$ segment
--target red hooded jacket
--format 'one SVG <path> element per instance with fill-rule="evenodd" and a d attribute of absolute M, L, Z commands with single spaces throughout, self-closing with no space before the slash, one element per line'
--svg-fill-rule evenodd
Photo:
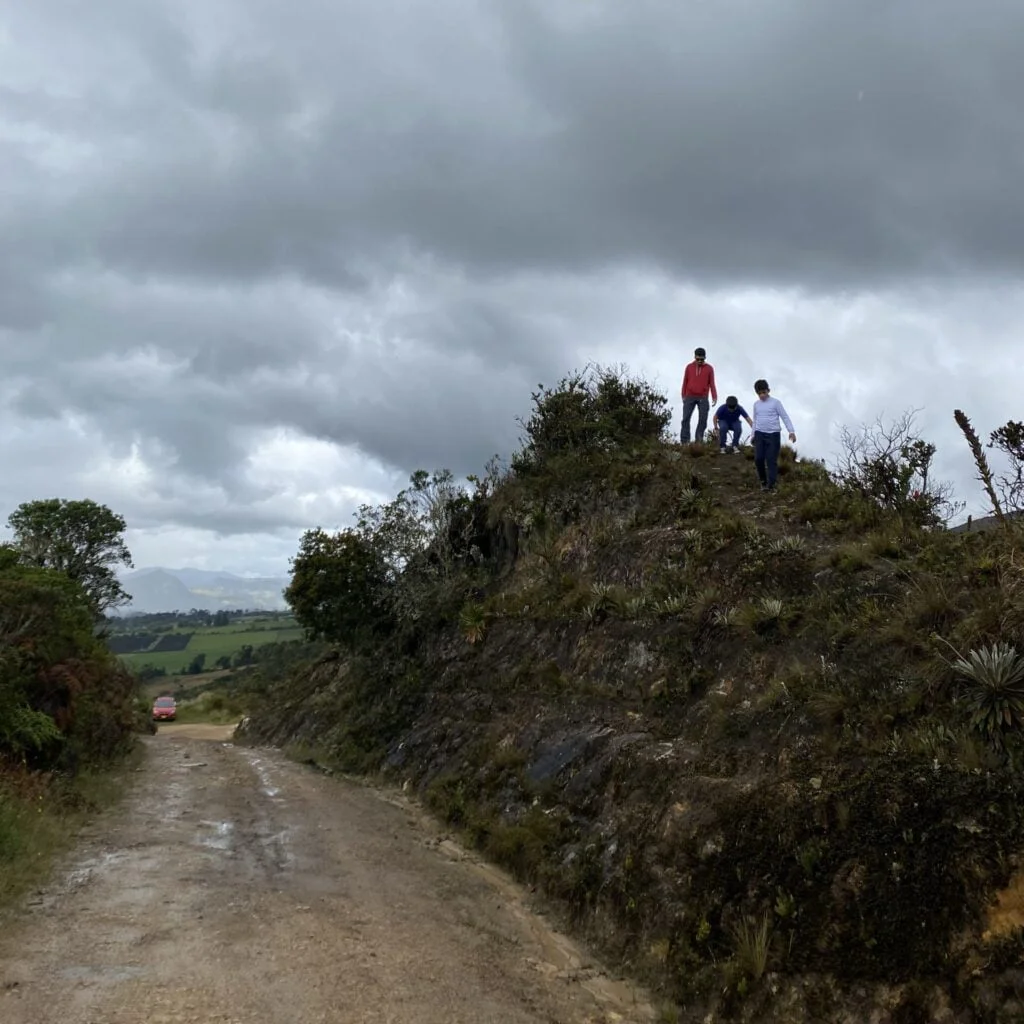
<path fill-rule="evenodd" d="M 712 402 L 717 402 L 718 398 L 713 367 L 706 362 L 701 366 L 694 360 L 685 367 L 681 388 L 681 398 L 689 397 L 706 398 L 710 394 Z"/>

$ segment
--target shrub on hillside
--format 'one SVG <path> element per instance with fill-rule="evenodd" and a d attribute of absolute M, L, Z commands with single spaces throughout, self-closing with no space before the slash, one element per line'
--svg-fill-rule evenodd
<path fill-rule="evenodd" d="M 998 478 L 1004 510 L 1016 513 L 1024 511 L 1024 423 L 1010 420 L 990 434 L 989 447 L 1001 452 L 1005 456 L 1009 470 Z"/>
<path fill-rule="evenodd" d="M 82 586 L 56 570 L 26 566 L 13 557 L 0 558 L 0 757 L 24 762 L 38 768 L 72 766 L 81 762 L 101 762 L 119 754 L 130 741 L 137 722 L 134 679 L 119 663 L 93 631 L 94 605 Z"/>
<path fill-rule="evenodd" d="M 667 398 L 641 378 L 631 377 L 626 370 L 592 365 L 566 375 L 553 389 L 542 385 L 532 394 L 533 412 L 527 421 L 520 421 L 525 433 L 520 450 L 513 457 L 512 468 L 521 473 L 553 456 L 599 448 L 620 448 L 660 438 L 671 418 Z"/>
<path fill-rule="evenodd" d="M 864 424 L 854 432 L 844 426 L 840 435 L 841 452 L 834 467 L 834 475 L 839 485 L 866 496 L 883 508 L 896 513 L 910 526 L 937 526 L 949 520 L 962 506 L 952 500 L 952 484 L 936 481 L 930 476 L 936 447 L 920 437 L 915 425 L 913 411 L 909 411 L 889 424 L 880 418 L 872 424 Z"/>

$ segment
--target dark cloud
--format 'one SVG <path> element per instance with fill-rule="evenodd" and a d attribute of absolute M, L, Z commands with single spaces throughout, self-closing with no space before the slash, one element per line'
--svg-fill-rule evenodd
<path fill-rule="evenodd" d="M 1017 185 L 1023 143 L 1014 126 L 1024 86 L 1024 8 L 1004 1 L 912 0 L 898 5 L 862 0 L 813 5 L 793 0 L 697 2 L 591 0 L 578 14 L 534 0 L 485 7 L 453 0 L 390 22 L 391 4 L 308 4 L 293 24 L 281 24 L 269 9 L 213 2 L 226 27 L 249 26 L 239 40 L 202 34 L 207 25 L 189 6 L 121 19 L 81 15 L 121 59 L 138 95 L 118 96 L 105 79 L 94 87 L 108 123 L 94 111 L 87 121 L 95 142 L 113 151 L 58 206 L 48 242 L 71 261 L 90 253 L 121 270 L 249 279 L 293 273 L 340 288 L 366 287 L 368 266 L 391 265 L 405 247 L 478 271 L 649 264 L 701 283 L 853 287 L 932 277 L 1017 273 L 1024 206 Z M 38 123 L 67 133 L 69 117 L 51 96 L 38 106 Z M 30 122 L 32 103 L 20 94 L 17 119 Z M 28 16 L 38 28 L 47 8 Z"/>
<path fill-rule="evenodd" d="M 359 500 L 385 492 L 416 466 L 470 472 L 515 444 L 532 387 L 592 358 L 631 363 L 675 395 L 682 364 L 696 343 L 710 348 L 726 387 L 739 393 L 763 373 L 790 395 L 815 452 L 826 452 L 834 423 L 914 406 L 949 445 L 951 402 L 1012 413 L 1024 213 L 1019 181 L 1024 139 L 1017 127 L 1024 90 L 1024 7 L 1009 0 L 833 0 L 622 0 L 401 3 L 309 0 L 288 9 L 270 0 L 111 0 L 103 5 L 41 0 L 0 14 L 0 232 L 0 329 L 6 398 L 0 423 L 7 461 L 2 499 L 10 505 L 34 487 L 91 488 L 128 508 L 146 530 L 174 523 L 187 535 L 270 536 L 316 518 L 341 523 Z M 286 456 L 255 458 L 270 431 L 296 437 Z M 949 471 L 966 482 L 970 469 L 950 454 Z"/>

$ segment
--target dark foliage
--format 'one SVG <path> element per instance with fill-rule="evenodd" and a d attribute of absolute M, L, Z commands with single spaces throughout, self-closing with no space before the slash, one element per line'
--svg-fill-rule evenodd
<path fill-rule="evenodd" d="M 554 456 L 578 453 L 592 449 L 624 448 L 637 443 L 659 439 L 669 422 L 671 414 L 666 397 L 642 379 L 630 377 L 624 370 L 592 366 L 566 375 L 553 389 L 541 385 L 532 395 L 533 413 L 522 425 L 525 432 L 521 447 L 512 460 L 513 470 L 518 473 L 526 472 Z"/>

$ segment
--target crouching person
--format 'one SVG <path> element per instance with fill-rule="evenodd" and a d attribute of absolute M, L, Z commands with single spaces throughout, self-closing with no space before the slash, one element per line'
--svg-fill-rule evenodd
<path fill-rule="evenodd" d="M 721 453 L 732 453 L 739 447 L 742 430 L 741 421 L 745 421 L 753 430 L 753 423 L 748 413 L 738 402 L 737 396 L 728 396 L 724 404 L 715 411 L 713 422 L 713 426 L 718 436 Z"/>

